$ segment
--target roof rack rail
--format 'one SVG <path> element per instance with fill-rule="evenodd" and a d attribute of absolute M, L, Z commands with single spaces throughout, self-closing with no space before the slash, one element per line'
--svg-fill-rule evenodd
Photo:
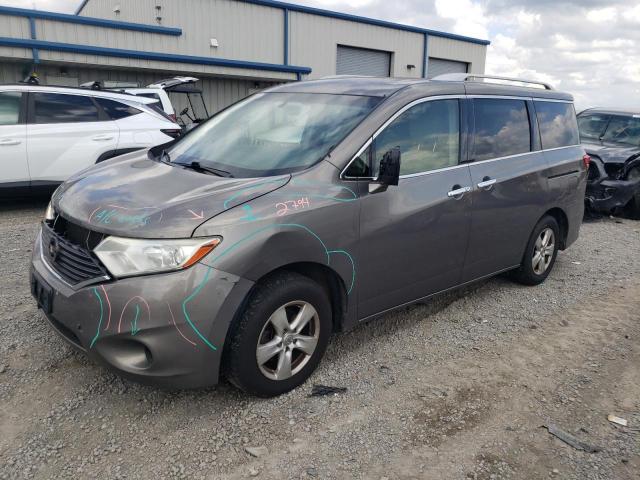
<path fill-rule="evenodd" d="M 549 84 L 544 82 L 507 77 L 490 75 L 486 75 L 463 73 L 451 73 L 449 74 L 445 74 L 434 77 L 432 80 L 445 81 L 462 81 L 462 82 L 478 80 L 496 80 L 506 82 L 513 82 L 523 84 L 537 85 L 542 87 L 547 90 L 555 90 L 555 88 Z"/>
<path fill-rule="evenodd" d="M 318 78 L 318 80 L 334 80 L 339 79 L 360 78 L 375 78 L 374 76 L 368 75 L 346 74 L 338 74 L 336 75 L 329 75 Z"/>
<path fill-rule="evenodd" d="M 140 88 L 139 82 L 114 81 L 108 80 L 95 80 L 80 84 L 80 88 L 90 89 L 95 90 L 122 90 L 128 88 Z"/>

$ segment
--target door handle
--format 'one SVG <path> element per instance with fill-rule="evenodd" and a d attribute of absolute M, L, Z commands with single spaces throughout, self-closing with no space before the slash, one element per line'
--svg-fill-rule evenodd
<path fill-rule="evenodd" d="M 488 177 L 484 177 L 482 182 L 479 182 L 477 185 L 478 188 L 486 190 L 490 190 L 497 181 L 496 179 L 492 179 Z"/>
<path fill-rule="evenodd" d="M 115 137 L 108 135 L 99 135 L 92 137 L 92 140 L 95 141 L 108 141 L 113 139 Z"/>
<path fill-rule="evenodd" d="M 464 195 L 466 193 L 471 192 L 472 188 L 470 187 L 461 187 L 457 185 L 453 187 L 454 189 L 448 192 L 448 197 L 457 199 L 461 199 Z"/>
<path fill-rule="evenodd" d="M 17 145 L 21 144 L 21 141 L 16 139 L 4 139 L 0 140 L 0 146 L 8 146 Z"/>

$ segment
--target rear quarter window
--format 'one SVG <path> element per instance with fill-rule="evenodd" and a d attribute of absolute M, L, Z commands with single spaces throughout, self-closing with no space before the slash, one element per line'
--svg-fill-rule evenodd
<path fill-rule="evenodd" d="M 156 102 L 157 103 L 146 104 L 145 106 L 157 113 L 159 114 L 166 119 L 175 124 L 175 120 L 164 111 L 161 106 L 160 103 Z"/>
<path fill-rule="evenodd" d="M 580 142 L 580 138 L 576 116 L 573 104 L 560 102 L 534 101 L 540 132 L 543 149 L 561 148 L 562 147 L 578 145 Z"/>
<path fill-rule="evenodd" d="M 95 98 L 96 101 L 102 108 L 112 120 L 117 120 L 131 116 L 141 113 L 141 110 L 135 108 L 123 103 L 116 101 L 104 98 Z"/>

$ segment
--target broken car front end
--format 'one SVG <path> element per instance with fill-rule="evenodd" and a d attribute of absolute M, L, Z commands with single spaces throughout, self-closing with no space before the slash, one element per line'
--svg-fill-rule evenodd
<path fill-rule="evenodd" d="M 633 203 L 640 203 L 636 200 L 640 198 L 640 152 L 634 154 L 623 161 L 611 161 L 599 152 L 590 151 L 587 147 L 587 152 L 591 157 L 586 194 L 586 206 L 591 212 L 608 213 L 613 213 Z"/>

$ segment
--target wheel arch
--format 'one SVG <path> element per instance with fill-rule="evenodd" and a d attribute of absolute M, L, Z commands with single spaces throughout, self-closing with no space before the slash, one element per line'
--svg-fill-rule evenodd
<path fill-rule="evenodd" d="M 554 207 L 546 211 L 540 218 L 536 224 L 545 216 L 550 216 L 554 218 L 557 222 L 560 230 L 560 241 L 559 250 L 565 250 L 566 246 L 569 229 L 569 222 L 567 214 L 562 209 L 558 207 Z"/>
<path fill-rule="evenodd" d="M 280 266 L 266 273 L 255 282 L 254 288 L 271 276 L 287 271 L 294 272 L 306 277 L 317 283 L 323 288 L 329 299 L 332 311 L 332 323 L 334 332 L 338 332 L 343 330 L 347 307 L 347 300 L 348 298 L 347 287 L 338 272 L 333 269 L 328 265 L 315 262 L 295 262 Z"/>

